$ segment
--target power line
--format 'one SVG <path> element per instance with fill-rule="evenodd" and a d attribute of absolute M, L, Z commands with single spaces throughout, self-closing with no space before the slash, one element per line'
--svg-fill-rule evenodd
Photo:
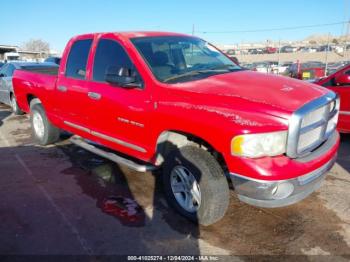
<path fill-rule="evenodd" d="M 278 31 L 291 30 L 309 28 L 321 27 L 328 26 L 332 26 L 336 25 L 345 24 L 349 22 L 347 21 L 342 21 L 340 22 L 329 23 L 321 24 L 317 24 L 300 26 L 288 27 L 275 28 L 265 29 L 245 30 L 222 31 L 196 31 L 196 33 L 209 34 L 221 34 L 240 33 L 246 33 L 265 32 Z"/>

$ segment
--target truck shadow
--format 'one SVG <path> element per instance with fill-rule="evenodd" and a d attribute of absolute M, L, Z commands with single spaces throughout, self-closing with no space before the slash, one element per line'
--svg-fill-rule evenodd
<path fill-rule="evenodd" d="M 140 173 L 118 165 L 117 164 L 91 153 L 72 144 L 62 145 L 57 144 L 57 146 L 69 159 L 73 166 L 62 171 L 63 174 L 73 176 L 76 182 L 81 188 L 83 193 L 96 200 L 96 207 L 103 212 L 115 218 L 123 225 L 129 227 L 149 227 L 153 228 L 165 223 L 174 223 L 178 225 L 182 225 L 181 230 L 171 236 L 163 236 L 163 233 L 151 235 L 146 235 L 135 244 L 137 246 L 144 245 L 144 250 L 147 254 L 148 251 L 153 249 L 152 245 L 161 239 L 165 239 L 172 242 L 190 238 L 191 246 L 191 252 L 185 255 L 200 255 L 200 250 L 197 241 L 200 234 L 198 225 L 189 221 L 182 217 L 169 207 L 163 195 L 161 176 L 160 169 L 154 172 Z M 172 144 L 167 146 L 172 149 Z M 172 251 L 168 250 L 166 254 Z M 173 146 L 174 149 L 178 147 Z M 179 250 L 180 253 L 184 252 Z"/>

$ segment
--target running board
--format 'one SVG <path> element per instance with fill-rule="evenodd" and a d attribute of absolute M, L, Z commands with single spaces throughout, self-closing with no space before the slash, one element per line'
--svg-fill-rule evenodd
<path fill-rule="evenodd" d="M 126 166 L 136 171 L 141 172 L 153 171 L 153 170 L 157 169 L 157 167 L 153 165 L 149 164 L 141 164 L 134 161 L 118 155 L 115 153 L 109 152 L 102 149 L 98 147 L 93 144 L 87 142 L 82 138 L 78 136 L 72 136 L 70 139 L 71 142 L 76 145 L 85 149 L 86 150 L 108 159 L 119 164 L 125 165 Z"/>

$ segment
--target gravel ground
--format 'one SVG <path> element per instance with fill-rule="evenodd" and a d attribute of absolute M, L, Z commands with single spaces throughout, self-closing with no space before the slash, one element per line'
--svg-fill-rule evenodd
<path fill-rule="evenodd" d="M 269 260 L 287 255 L 286 259 L 349 261 L 350 254 L 350 136 L 343 136 L 337 162 L 320 189 L 305 200 L 290 207 L 271 209 L 263 209 L 250 206 L 240 202 L 232 190 L 230 207 L 224 219 L 214 225 L 207 227 L 197 226 L 176 214 L 165 202 L 156 174 L 148 173 L 138 173 L 112 163 L 89 153 L 71 144 L 65 135 L 55 146 L 41 147 L 33 144 L 29 123 L 27 116 L 13 116 L 7 107 L 0 107 L 0 255 L 7 255 L 162 255 L 232 255 L 220 257 L 224 259 L 249 261 L 253 258 L 267 258 L 258 255 L 267 255 Z M 106 211 L 106 200 L 110 200 L 113 196 L 129 201 L 133 206 L 131 211 L 137 214 L 131 217 Z"/>

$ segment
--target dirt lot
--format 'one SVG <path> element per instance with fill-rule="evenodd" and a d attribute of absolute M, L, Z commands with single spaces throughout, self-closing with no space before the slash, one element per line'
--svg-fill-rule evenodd
<path fill-rule="evenodd" d="M 157 255 L 161 254 L 186 255 L 191 254 L 234 255 L 237 260 L 251 260 L 247 255 L 303 255 L 296 257 L 299 261 L 327 259 L 337 261 L 348 261 L 350 254 L 350 136 L 343 136 L 337 163 L 328 176 L 321 189 L 302 202 L 286 208 L 262 209 L 242 204 L 231 192 L 231 206 L 224 219 L 215 225 L 207 227 L 199 227 L 185 220 L 172 211 L 167 205 L 158 186 L 157 176 L 150 173 L 137 173 L 95 156 L 69 143 L 67 136 L 54 146 L 40 147 L 33 144 L 30 134 L 29 122 L 26 116 L 12 116 L 7 107 L 0 107 L 0 254 L 74 254 L 97 255 L 119 254 L 136 255 Z M 139 205 L 137 219 L 131 220 L 124 217 L 108 214 L 104 208 L 104 200 L 111 196 L 121 196 L 132 200 Z M 335 257 L 306 256 L 305 255 L 331 255 Z"/>

